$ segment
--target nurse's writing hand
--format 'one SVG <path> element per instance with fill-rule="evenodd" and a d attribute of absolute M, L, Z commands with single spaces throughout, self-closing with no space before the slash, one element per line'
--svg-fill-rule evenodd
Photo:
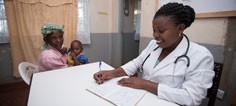
<path fill-rule="evenodd" d="M 122 86 L 127 86 L 128 87 L 140 89 L 144 89 L 144 84 L 146 81 L 146 80 L 136 77 L 131 77 L 129 78 L 124 78 L 118 81 L 118 84 Z"/>
<path fill-rule="evenodd" d="M 105 81 L 109 80 L 113 78 L 114 78 L 114 76 L 112 72 L 114 71 L 108 70 L 102 70 L 104 71 L 100 71 L 94 74 L 93 76 L 96 82 L 96 83 L 101 84 Z"/>

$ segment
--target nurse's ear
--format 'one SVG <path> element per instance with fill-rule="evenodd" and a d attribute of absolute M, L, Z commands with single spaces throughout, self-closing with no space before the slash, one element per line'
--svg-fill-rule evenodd
<path fill-rule="evenodd" d="M 185 29 L 185 24 L 179 24 L 178 27 L 179 33 L 183 33 L 183 32 Z"/>

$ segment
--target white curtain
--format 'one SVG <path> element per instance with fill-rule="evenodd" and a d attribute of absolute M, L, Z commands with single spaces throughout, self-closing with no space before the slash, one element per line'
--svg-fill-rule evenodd
<path fill-rule="evenodd" d="M 3 1 L 4 0 L 0 0 L 0 43 L 9 43 L 9 35 L 7 23 L 5 12 L 5 9 Z"/>
<path fill-rule="evenodd" d="M 91 43 L 90 36 L 89 21 L 89 1 L 87 0 L 78 0 L 78 20 L 77 27 L 78 25 L 77 30 L 77 39 L 81 41 L 83 45 L 84 44 L 89 44 Z"/>

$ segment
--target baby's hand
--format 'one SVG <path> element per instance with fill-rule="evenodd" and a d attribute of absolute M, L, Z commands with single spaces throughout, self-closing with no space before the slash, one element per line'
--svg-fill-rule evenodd
<path fill-rule="evenodd" d="M 71 57 L 75 57 L 76 58 L 77 57 L 75 53 L 73 52 L 71 52 L 70 55 Z"/>

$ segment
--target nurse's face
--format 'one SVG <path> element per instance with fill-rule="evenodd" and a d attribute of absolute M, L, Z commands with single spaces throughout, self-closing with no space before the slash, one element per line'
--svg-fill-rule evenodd
<path fill-rule="evenodd" d="M 158 47 L 165 48 L 170 48 L 170 47 L 175 45 L 179 38 L 179 34 L 181 34 L 182 33 L 184 29 L 184 25 L 183 24 L 179 24 L 177 25 L 171 16 L 160 16 L 154 19 L 152 25 L 153 23 L 153 34 L 154 38 L 156 41 L 156 43 L 160 46 Z"/>

